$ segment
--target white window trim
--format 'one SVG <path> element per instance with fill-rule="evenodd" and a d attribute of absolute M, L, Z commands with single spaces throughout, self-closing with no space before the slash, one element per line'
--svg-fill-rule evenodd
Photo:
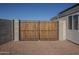
<path fill-rule="evenodd" d="M 79 12 L 74 14 L 68 15 L 67 20 L 68 18 L 70 16 L 72 16 L 72 29 L 69 29 L 69 27 L 68 30 L 79 31 Z M 78 30 L 75 30 L 73 26 L 74 25 L 73 22 L 73 17 L 74 15 L 78 15 Z M 69 24 L 68 21 L 66 22 L 68 23 L 67 28 L 68 26 Z"/>

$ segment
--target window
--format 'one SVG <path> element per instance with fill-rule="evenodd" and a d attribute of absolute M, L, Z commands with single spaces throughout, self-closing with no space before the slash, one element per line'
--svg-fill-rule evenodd
<path fill-rule="evenodd" d="M 68 28 L 71 29 L 72 29 L 72 16 L 69 16 L 68 19 Z"/>
<path fill-rule="evenodd" d="M 74 15 L 73 18 L 73 29 L 78 30 L 78 15 Z"/>

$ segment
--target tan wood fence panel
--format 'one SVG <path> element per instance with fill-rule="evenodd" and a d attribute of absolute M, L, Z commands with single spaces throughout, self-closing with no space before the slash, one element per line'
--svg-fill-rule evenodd
<path fill-rule="evenodd" d="M 40 30 L 48 30 L 49 24 L 48 22 L 40 22 Z"/>
<path fill-rule="evenodd" d="M 20 22 L 20 40 L 23 41 L 39 41 L 37 40 L 45 41 L 49 41 L 52 40 L 50 41 L 58 40 L 58 23 L 56 22 Z"/>

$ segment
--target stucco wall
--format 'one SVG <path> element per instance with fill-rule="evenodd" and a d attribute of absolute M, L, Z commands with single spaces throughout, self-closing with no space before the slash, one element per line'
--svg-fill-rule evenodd
<path fill-rule="evenodd" d="M 59 21 L 59 40 L 66 40 L 66 29 L 67 31 L 66 26 L 66 21 L 67 17 L 62 17 L 64 18 L 60 18 Z"/>
<path fill-rule="evenodd" d="M 69 15 L 64 17 L 63 17 L 59 19 L 59 39 L 61 40 L 65 40 L 66 39 L 78 44 L 79 44 L 79 23 L 78 24 L 78 30 L 74 30 L 72 27 L 72 30 L 69 30 L 68 27 L 68 16 L 71 16 Z M 79 14 L 78 12 L 76 13 L 70 15 L 72 15 Z M 78 21 L 79 22 L 79 18 Z M 66 26 L 66 27 L 65 28 L 65 26 Z"/>
<path fill-rule="evenodd" d="M 75 43 L 79 44 L 79 19 L 78 19 L 78 30 L 74 30 L 72 26 L 72 30 L 70 30 L 68 29 L 68 19 L 67 19 L 67 40 L 69 40 Z M 75 13 L 71 15 L 79 14 L 79 13 Z M 67 18 L 69 18 L 67 17 Z"/>
<path fill-rule="evenodd" d="M 7 42 L 13 40 L 13 21 L 9 20 L 0 19 L 0 44 L 6 43 Z"/>
<path fill-rule="evenodd" d="M 20 20 L 16 19 L 14 21 L 14 41 L 19 41 L 20 37 L 19 39 L 19 21 Z"/>

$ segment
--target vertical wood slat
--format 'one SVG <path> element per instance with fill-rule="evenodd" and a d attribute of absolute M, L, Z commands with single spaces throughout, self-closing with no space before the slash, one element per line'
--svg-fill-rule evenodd
<path fill-rule="evenodd" d="M 57 22 L 23 22 L 19 23 L 21 24 L 20 28 L 21 36 L 21 40 L 28 41 L 38 41 L 39 40 L 44 41 L 42 40 L 47 41 L 53 40 L 51 41 L 55 40 L 58 40 L 57 35 L 58 35 L 57 31 L 58 33 L 57 28 Z"/>

